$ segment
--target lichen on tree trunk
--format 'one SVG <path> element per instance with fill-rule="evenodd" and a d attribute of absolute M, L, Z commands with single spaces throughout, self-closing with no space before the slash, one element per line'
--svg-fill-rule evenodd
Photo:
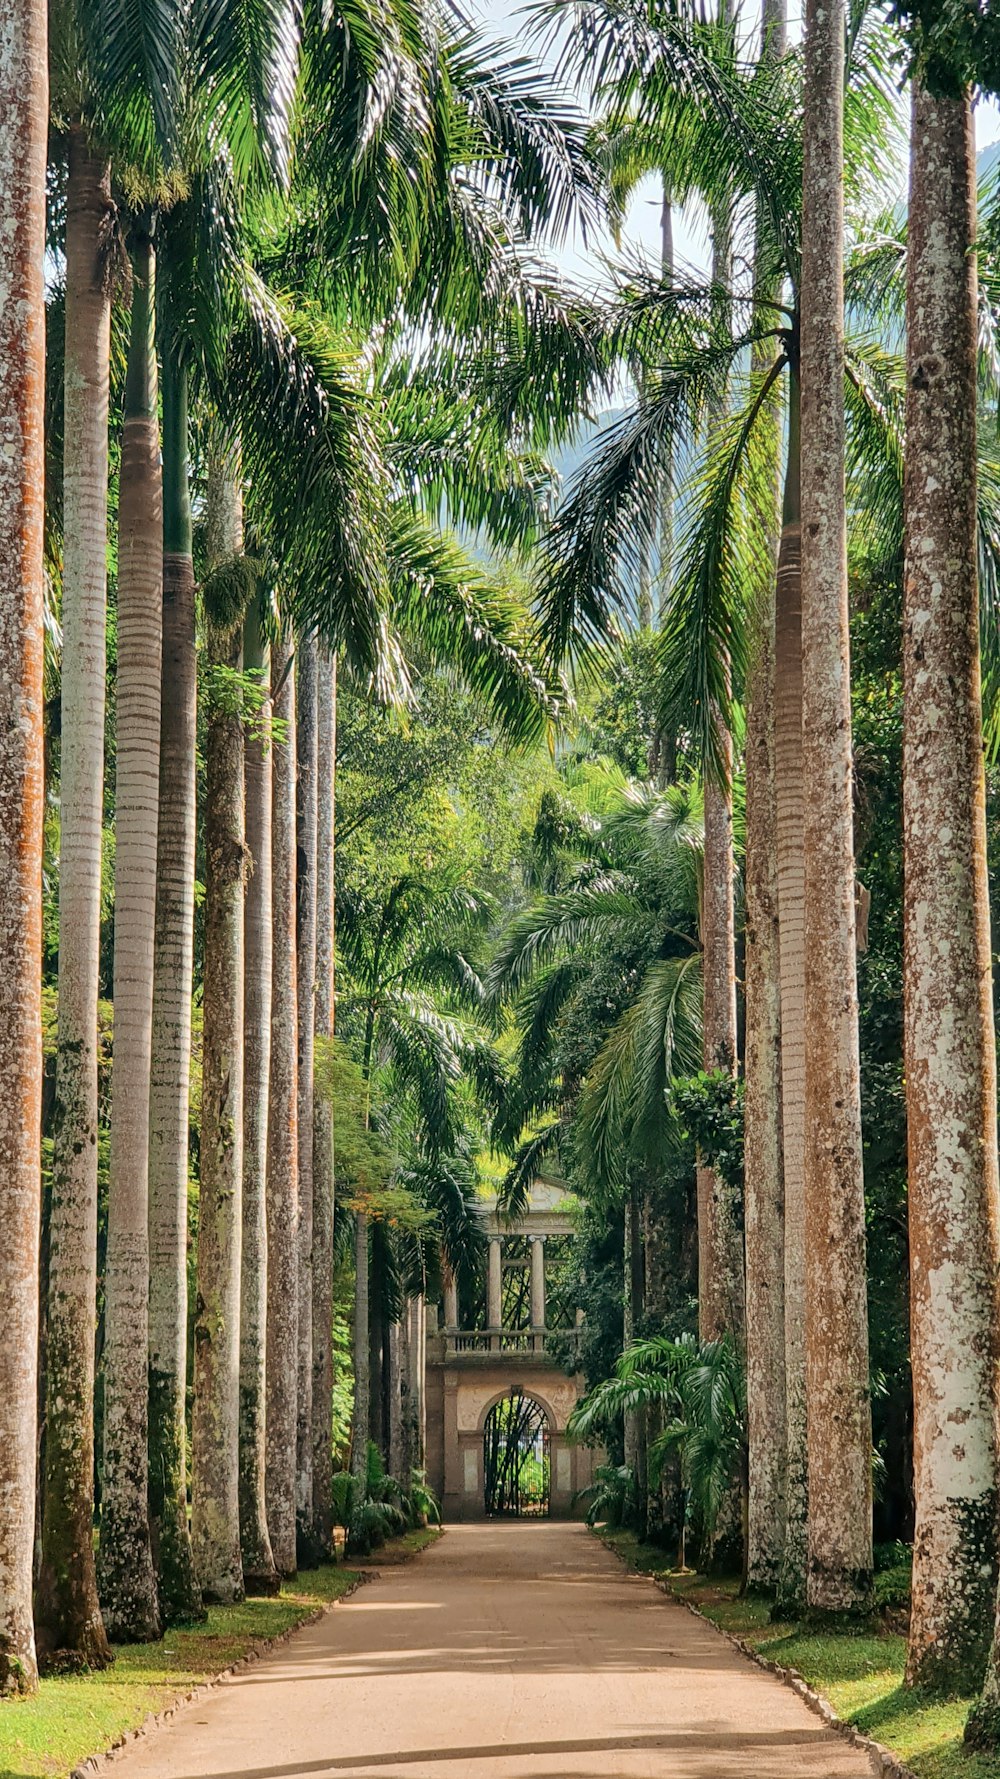
<path fill-rule="evenodd" d="M 987 1656 L 996 1552 L 996 1343 L 1000 1255 L 996 1115 L 996 1080 L 980 687 L 976 488 L 977 293 L 974 135 L 969 99 L 936 99 L 918 83 L 913 90 L 908 282 L 907 439 L 905 494 L 903 811 L 905 1043 L 916 1523 L 907 1676 L 909 1684 L 967 1690 L 979 1684 Z M 995 1668 L 988 1686 L 1000 1703 Z"/>
<path fill-rule="evenodd" d="M 805 1372 L 805 1246 L 804 1241 L 805 1041 L 803 820 L 801 606 L 801 538 L 799 485 L 799 387 L 795 364 L 790 367 L 787 458 L 776 584 L 774 728 L 775 744 L 775 850 L 778 897 L 784 1207 L 784 1337 L 786 1437 L 785 1482 L 785 1530 L 778 1595 L 784 1609 L 795 1612 L 805 1604 L 807 1507 Z"/>
<path fill-rule="evenodd" d="M 266 1195 L 272 977 L 271 810 L 271 714 L 268 657 L 262 629 L 262 600 L 256 600 L 244 626 L 244 671 L 259 676 L 264 698 L 256 720 L 244 737 L 245 815 L 248 877 L 245 891 L 243 1161 L 240 1323 L 240 1531 L 244 1584 L 248 1594 L 273 1594 L 278 1584 L 267 1521 L 265 1480 L 266 1442 L 267 1209 Z"/>
<path fill-rule="evenodd" d="M 802 720 L 805 890 L 805 1171 L 807 1449 L 809 1485 L 807 1600 L 812 1613 L 864 1612 L 870 1607 L 873 1575 L 871 1429 L 868 1371 L 867 1282 L 856 971 L 849 632 L 846 525 L 843 277 L 843 152 L 844 20 L 842 3 L 806 0 L 804 45 L 805 74 L 801 307 Z"/>
<path fill-rule="evenodd" d="M 333 1112 L 329 1094 L 320 1088 L 315 1094 L 313 1123 L 312 1396 L 312 1456 L 313 1528 L 323 1554 L 329 1555 L 333 1548 L 332 1463 L 333 1344 L 334 1142 Z M 315 1034 L 320 1044 L 329 1044 L 334 1028 L 335 842 L 336 659 L 324 650 L 319 656 L 317 698 L 317 814 Z"/>
<path fill-rule="evenodd" d="M 244 1598 L 239 1511 L 239 1387 L 243 1137 L 243 975 L 245 846 L 242 712 L 227 690 L 212 685 L 206 715 L 204 832 L 205 860 L 202 1103 L 196 1309 L 194 1327 L 194 1402 L 192 1422 L 192 1539 L 196 1573 L 206 1600 L 228 1604 Z M 240 552 L 242 543 L 241 497 L 229 463 L 213 455 L 208 482 L 208 557 L 211 570 Z M 206 590 L 208 663 L 232 676 L 242 671 L 242 614 L 227 621 L 211 606 L 211 579 Z"/>
<path fill-rule="evenodd" d="M 295 897 L 295 691 L 290 647 L 283 640 L 271 650 L 271 684 L 273 719 L 281 727 L 272 744 L 272 854 L 273 957 L 266 1194 L 268 1259 L 267 1302 L 266 1498 L 273 1558 L 280 1576 L 291 1576 L 296 1570 L 296 1464 L 298 1313 L 298 1133 L 296 920 Z"/>
<path fill-rule="evenodd" d="M 112 1660 L 98 1601 L 94 1547 L 94 1397 L 98 1198 L 98 1014 L 103 823 L 110 303 L 102 246 L 114 213 L 107 160 L 93 153 L 81 126 L 70 130 L 66 222 L 64 512 L 61 703 L 58 1039 L 48 1266 L 45 1469 L 42 1515 L 42 1560 L 34 1599 L 38 1654 L 101 1669 Z"/>
<path fill-rule="evenodd" d="M 148 1499 L 148 1382 L 149 1271 L 148 1206 L 149 1115 L 158 822 L 163 516 L 155 352 L 153 342 L 155 260 L 151 218 L 140 222 L 135 268 L 120 482 L 117 626 L 117 712 L 114 1001 L 115 1019 L 105 1291 L 104 1404 L 104 1465 L 98 1576 L 101 1602 L 108 1634 L 118 1641 L 146 1641 L 159 1636 L 160 1616 L 151 1550 Z"/>
<path fill-rule="evenodd" d="M 296 655 L 296 832 L 297 848 L 296 913 L 298 1090 L 298 1268 L 298 1363 L 296 1459 L 296 1508 L 299 1563 L 309 1567 L 320 1553 L 313 1526 L 312 1419 L 313 1353 L 313 1151 L 316 927 L 317 767 L 317 643 L 314 635 L 300 635 Z"/>
<path fill-rule="evenodd" d="M 45 298 L 44 294 L 46 149 L 48 120 L 46 10 L 39 0 L 26 0 L 7 11 L 0 37 L 0 436 L 0 634 L 4 639 L 0 677 L 0 955 L 3 959 L 4 1017 L 0 1027 L 0 1151 L 3 1155 L 1 1273 L 5 1333 L 0 1347 L 0 1696 L 33 1690 L 37 1681 L 31 1598 L 35 1483 L 35 1441 L 41 1097 L 41 883 L 44 786 L 43 741 Z"/>
<path fill-rule="evenodd" d="M 150 1089 L 149 1190 L 150 1301 L 149 1306 L 149 1486 L 151 1530 L 162 1614 L 167 1623 L 187 1621 L 202 1614 L 201 1592 L 195 1576 L 188 1520 L 187 1357 L 188 1177 L 196 835 L 196 737 L 197 717 L 196 606 L 188 468 L 187 373 L 170 351 L 164 355 L 163 390 L 164 458 L 163 650 L 162 654 L 153 1027 Z"/>

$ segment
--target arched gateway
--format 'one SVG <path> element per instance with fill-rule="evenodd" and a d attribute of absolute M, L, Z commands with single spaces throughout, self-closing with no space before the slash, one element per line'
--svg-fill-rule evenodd
<path fill-rule="evenodd" d="M 590 1482 L 595 1454 L 566 1440 L 566 1424 L 585 1386 L 574 1364 L 582 1317 L 566 1294 L 572 1270 L 573 1201 L 558 1183 L 541 1179 L 533 1185 L 527 1213 L 517 1225 L 500 1224 L 494 1203 L 488 1215 L 489 1257 L 484 1291 L 462 1302 L 453 1283 L 446 1288 L 441 1326 L 430 1309 L 426 1351 L 426 1459 L 429 1481 L 442 1498 L 446 1519 L 469 1519 L 506 1513 L 572 1515 L 575 1495 Z"/>

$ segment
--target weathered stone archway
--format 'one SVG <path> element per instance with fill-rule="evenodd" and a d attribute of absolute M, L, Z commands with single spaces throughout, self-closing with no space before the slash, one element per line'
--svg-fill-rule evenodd
<path fill-rule="evenodd" d="M 525 1218 L 513 1228 L 499 1223 L 494 1209 L 489 1219 L 490 1260 L 484 1326 L 459 1329 L 456 1293 L 446 1294 L 443 1326 L 428 1326 L 426 1400 L 428 1478 L 442 1500 L 446 1519 L 484 1518 L 483 1432 L 490 1409 L 517 1387 L 540 1404 L 548 1420 L 551 1469 L 550 1512 L 553 1517 L 569 1517 L 574 1511 L 574 1496 L 591 1481 L 594 1456 L 589 1449 L 569 1443 L 565 1426 L 584 1389 L 582 1374 L 566 1370 L 565 1358 L 579 1336 L 575 1327 L 550 1328 L 546 1316 L 544 1244 L 547 1238 L 573 1233 L 572 1207 L 564 1190 L 552 1182 L 536 1181 Z M 515 1328 L 502 1326 L 504 1247 L 528 1239 L 530 1263 L 530 1325 Z"/>

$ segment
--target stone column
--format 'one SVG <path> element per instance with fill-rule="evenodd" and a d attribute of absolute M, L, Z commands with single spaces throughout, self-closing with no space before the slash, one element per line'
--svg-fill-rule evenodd
<path fill-rule="evenodd" d="M 545 1236 L 533 1234 L 530 1238 L 530 1256 L 531 1270 L 530 1285 L 531 1321 L 533 1329 L 537 1332 L 544 1330 L 546 1314 L 545 1273 Z"/>
<path fill-rule="evenodd" d="M 458 1312 L 457 1285 L 453 1273 L 445 1276 L 444 1287 L 444 1326 L 446 1331 L 453 1331 L 457 1328 Z"/>
<path fill-rule="evenodd" d="M 487 1326 L 492 1331 L 499 1331 L 501 1326 L 502 1306 L 502 1258 L 501 1237 L 491 1236 L 489 1242 L 487 1291 Z"/>

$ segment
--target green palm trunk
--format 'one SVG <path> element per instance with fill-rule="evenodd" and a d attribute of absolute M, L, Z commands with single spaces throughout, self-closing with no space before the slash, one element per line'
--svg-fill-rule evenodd
<path fill-rule="evenodd" d="M 163 644 L 153 1041 L 150 1101 L 150 1499 L 161 1599 L 166 1622 L 186 1619 L 201 1612 L 201 1595 L 194 1572 L 188 1521 L 186 1386 L 189 1108 L 194 927 L 196 690 L 195 599 L 188 465 L 188 374 L 172 350 L 163 355 L 164 550 L 163 555 Z"/>

